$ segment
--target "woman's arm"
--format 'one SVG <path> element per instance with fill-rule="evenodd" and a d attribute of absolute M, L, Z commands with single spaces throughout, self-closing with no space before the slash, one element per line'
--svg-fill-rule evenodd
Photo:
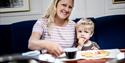
<path fill-rule="evenodd" d="M 43 41 L 42 43 L 40 39 L 41 35 L 41 34 L 37 32 L 32 32 L 32 33 L 29 40 L 28 48 L 32 50 L 37 50 L 35 49 L 40 50 L 44 48 L 44 47 L 43 43 L 42 45 Z"/>
<path fill-rule="evenodd" d="M 38 50 L 47 49 L 47 53 L 48 51 L 49 53 L 54 55 L 55 56 L 60 56 L 58 55 L 62 54 L 62 50 L 60 46 L 58 46 L 60 45 L 56 43 L 48 40 L 42 40 L 40 39 L 41 35 L 40 33 L 36 32 L 32 32 L 32 33 L 29 40 L 28 48 L 32 50 Z"/>

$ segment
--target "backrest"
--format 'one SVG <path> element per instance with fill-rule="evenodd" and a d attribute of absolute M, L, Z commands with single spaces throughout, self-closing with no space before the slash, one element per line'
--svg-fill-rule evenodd
<path fill-rule="evenodd" d="M 96 38 L 98 43 L 101 48 L 101 49 L 105 49 L 118 48 L 125 48 L 125 15 L 109 15 L 111 16 L 106 16 L 95 18 L 96 20 L 95 24 L 96 22 L 96 28 L 95 33 L 96 31 Z"/>
<path fill-rule="evenodd" d="M 0 55 L 8 54 L 11 53 L 11 47 L 10 49 L 11 39 L 11 32 L 10 25 L 0 25 Z"/>
<path fill-rule="evenodd" d="M 29 51 L 28 46 L 28 41 L 32 31 L 32 28 L 34 24 L 36 21 L 37 20 L 27 20 L 29 21 L 25 21 L 14 23 L 11 25 L 12 37 L 12 49 L 13 53 L 18 53 L 25 52 Z"/>

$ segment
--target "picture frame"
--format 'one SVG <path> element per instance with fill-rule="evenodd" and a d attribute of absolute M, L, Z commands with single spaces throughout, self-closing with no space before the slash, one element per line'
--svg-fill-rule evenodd
<path fill-rule="evenodd" d="M 112 0 L 113 2 L 113 4 L 125 3 L 125 0 Z"/>
<path fill-rule="evenodd" d="M 28 11 L 30 10 L 30 7 L 29 0 L 1 0 L 0 3 L 1 4 L 0 7 L 0 13 L 6 13 L 11 12 L 15 12 Z"/>

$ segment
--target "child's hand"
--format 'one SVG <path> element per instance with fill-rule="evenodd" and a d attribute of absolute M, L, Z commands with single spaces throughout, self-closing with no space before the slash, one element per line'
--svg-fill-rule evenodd
<path fill-rule="evenodd" d="M 77 46 L 78 50 L 82 50 L 82 46 L 79 45 Z"/>
<path fill-rule="evenodd" d="M 80 38 L 78 42 L 79 45 L 84 45 L 84 44 L 86 40 L 87 39 L 81 38 Z"/>

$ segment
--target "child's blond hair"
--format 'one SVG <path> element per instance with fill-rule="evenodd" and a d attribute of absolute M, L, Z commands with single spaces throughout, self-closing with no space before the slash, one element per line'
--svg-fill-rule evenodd
<path fill-rule="evenodd" d="M 76 31 L 78 27 L 79 28 L 81 26 L 83 26 L 84 29 L 84 26 L 90 26 L 91 27 L 91 31 L 93 34 L 94 30 L 94 23 L 91 19 L 87 18 L 82 18 L 77 22 L 76 27 Z"/>

